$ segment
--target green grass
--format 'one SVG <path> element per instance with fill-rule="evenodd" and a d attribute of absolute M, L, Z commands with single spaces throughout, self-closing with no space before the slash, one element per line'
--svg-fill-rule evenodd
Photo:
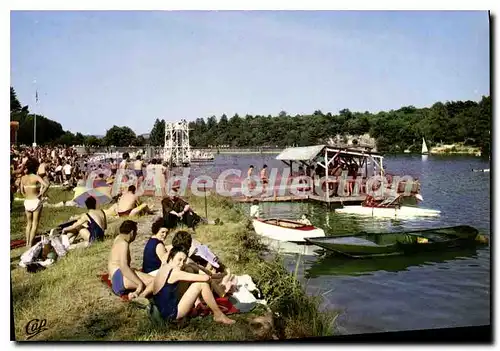
<path fill-rule="evenodd" d="M 74 196 L 74 192 L 71 190 L 64 190 L 64 188 L 63 188 L 57 187 L 59 188 L 49 188 L 45 196 L 49 198 L 47 202 L 51 204 L 56 204 L 62 202 L 66 202 L 72 200 Z M 21 194 L 16 192 L 15 197 L 21 199 L 23 198 Z"/>
<path fill-rule="evenodd" d="M 194 236 L 218 254 L 223 262 L 236 274 L 249 274 L 257 284 L 275 315 L 273 330 L 265 333 L 253 329 L 250 322 L 254 317 L 268 313 L 261 306 L 251 313 L 232 315 L 237 322 L 234 326 L 225 326 L 213 322 L 211 316 L 191 319 L 185 327 L 157 327 L 148 318 L 145 311 L 137 308 L 113 295 L 109 288 L 99 281 L 98 274 L 106 272 L 107 260 L 112 243 L 110 239 L 80 251 L 73 251 L 52 266 L 41 272 L 30 274 L 18 266 L 19 258 L 25 248 L 11 250 L 11 270 L 16 338 L 21 341 L 26 339 L 25 327 L 27 322 L 35 318 L 47 320 L 47 329 L 31 340 L 137 340 L 141 341 L 164 340 L 202 340 L 221 341 L 270 339 L 272 334 L 280 338 L 291 338 L 330 335 L 336 313 L 319 313 L 319 299 L 308 297 L 294 276 L 286 271 L 279 256 L 269 260 L 262 259 L 263 247 L 251 229 L 250 222 L 239 208 L 227 199 L 210 196 L 208 202 L 210 219 L 221 218 L 224 224 L 220 226 L 204 225 L 198 227 Z M 138 219 L 140 231 L 136 241 L 131 246 L 132 266 L 141 267 L 143 247 L 150 234 L 150 227 L 153 216 Z M 68 219 L 72 214 L 84 211 L 74 208 L 44 209 L 42 216 L 42 230 Z M 24 213 L 17 205 L 11 215 L 11 239 L 24 236 Z M 189 202 L 198 213 L 204 214 L 204 198 L 189 197 Z M 113 237 L 122 219 L 111 222 L 106 234 Z"/>

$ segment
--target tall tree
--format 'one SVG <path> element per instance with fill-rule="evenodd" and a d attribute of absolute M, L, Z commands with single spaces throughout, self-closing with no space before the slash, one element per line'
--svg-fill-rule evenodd
<path fill-rule="evenodd" d="M 164 144 L 165 132 L 165 120 L 161 119 L 163 120 L 156 119 L 156 120 L 150 134 L 149 141 L 150 139 L 150 144 L 156 146 L 163 146 Z"/>
<path fill-rule="evenodd" d="M 111 146 L 111 145 L 116 146 L 129 146 L 133 143 L 136 138 L 135 133 L 128 127 L 119 127 L 115 125 L 110 129 L 106 131 L 105 141 L 106 145 Z"/>
<path fill-rule="evenodd" d="M 22 108 L 22 107 L 18 99 L 15 91 L 13 87 L 10 87 L 10 112 L 13 113 L 20 112 Z"/>

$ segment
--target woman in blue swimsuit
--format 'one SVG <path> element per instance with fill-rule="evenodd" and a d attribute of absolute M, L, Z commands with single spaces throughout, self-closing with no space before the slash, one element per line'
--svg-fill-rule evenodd
<path fill-rule="evenodd" d="M 161 266 L 163 261 L 164 263 L 168 256 L 168 252 L 165 247 L 164 241 L 168 234 L 168 229 L 164 227 L 164 223 L 163 218 L 159 217 L 153 224 L 151 229 L 153 234 L 146 244 L 144 249 L 143 260 L 143 264 L 142 271 L 145 273 L 149 273 L 158 270 Z"/>
<path fill-rule="evenodd" d="M 195 274 L 182 271 L 187 258 L 187 253 L 183 247 L 174 246 L 170 251 L 166 263 L 162 265 L 157 274 L 154 281 L 153 294 L 153 300 L 161 315 L 166 320 L 178 320 L 184 318 L 190 311 L 194 305 L 197 299 L 201 296 L 214 315 L 214 321 L 225 324 L 233 324 L 235 321 L 227 317 L 219 308 L 209 285 L 211 277 L 205 274 Z M 178 301 L 177 294 L 178 283 L 181 281 L 193 282 L 182 296 Z"/>

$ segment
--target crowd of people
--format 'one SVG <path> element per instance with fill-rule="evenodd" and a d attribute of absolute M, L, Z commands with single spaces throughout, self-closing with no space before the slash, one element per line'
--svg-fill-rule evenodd
<path fill-rule="evenodd" d="M 231 324 L 235 321 L 225 316 L 216 303 L 214 296 L 220 296 L 227 292 L 228 282 L 231 277 L 229 272 L 223 273 L 224 266 L 215 258 L 211 263 L 194 257 L 194 252 L 202 247 L 201 243 L 193 240 L 187 231 L 178 231 L 172 240 L 172 245 L 167 246 L 164 241 L 174 228 L 182 224 L 193 230 L 200 223 L 209 221 L 196 214 L 187 202 L 177 195 L 162 198 L 162 216 L 152 224 L 152 235 L 145 247 L 142 271 L 134 270 L 130 267 L 130 245 L 136 238 L 138 229 L 137 222 L 127 218 L 120 226 L 119 233 L 114 239 L 108 263 L 108 271 L 114 293 L 120 296 L 126 294 L 131 299 L 149 298 L 164 320 L 169 321 L 183 319 L 202 299 L 213 312 L 215 321 L 226 324 Z M 52 184 L 70 187 L 78 185 L 79 181 L 85 181 L 92 170 L 87 166 L 86 157 L 77 155 L 73 148 L 24 147 L 19 148 L 12 146 L 11 151 L 11 209 L 15 192 L 19 192 L 24 198 L 24 206 L 26 218 L 26 246 L 29 250 L 34 244 L 47 191 Z M 99 240 L 104 240 L 110 216 L 127 217 L 152 213 L 146 204 L 140 204 L 134 185 L 130 185 L 108 209 L 99 209 L 95 198 L 91 196 L 86 199 L 87 212 L 60 225 L 60 234 L 66 236 L 72 248 L 86 247 Z M 138 155 L 133 162 L 126 152 L 119 164 L 113 159 L 102 168 L 103 172 L 97 179 L 109 184 L 104 174 L 104 169 L 109 169 L 110 177 L 114 176 L 118 169 L 133 169 L 138 178 L 144 178 L 143 169 L 158 169 L 163 173 L 167 170 L 160 162 L 153 160 L 147 166 Z"/>
<path fill-rule="evenodd" d="M 148 304 L 152 304 L 158 311 L 163 320 L 169 322 L 182 320 L 195 307 L 203 300 L 213 313 L 215 321 L 225 324 L 232 324 L 236 322 L 228 317 L 220 310 L 215 298 L 227 292 L 227 281 L 231 278 L 229 272 L 221 272 L 222 263 L 202 261 L 198 258 L 194 260 L 194 252 L 200 247 L 200 243 L 192 239 L 191 234 L 186 231 L 177 231 L 172 239 L 172 245 L 165 245 L 165 240 L 172 230 L 165 226 L 164 218 L 158 218 L 152 225 L 151 229 L 152 235 L 144 247 L 143 262 L 142 270 L 132 269 L 130 263 L 130 245 L 135 241 L 138 229 L 137 222 L 128 219 L 122 223 L 118 234 L 114 240 L 108 263 L 108 271 L 112 286 L 112 291 L 118 296 L 127 295 L 129 299 L 138 300 L 149 298 Z"/>
<path fill-rule="evenodd" d="M 154 168 L 166 175 L 166 169 L 158 160 L 151 160 L 149 165 L 144 164 L 139 154 L 135 161 L 131 161 L 128 153 L 123 153 L 123 159 L 119 165 L 113 158 L 106 162 L 92 163 L 87 155 L 78 155 L 74 147 L 35 147 L 11 145 L 10 156 L 10 204 L 11 212 L 16 192 L 23 196 L 27 224 L 26 229 L 26 246 L 31 248 L 38 228 L 43 207 L 49 187 L 63 187 L 67 191 L 79 186 L 85 187 L 91 172 L 99 173 L 94 183 L 102 181 L 104 185 L 111 189 L 117 169 L 133 169 L 140 180 L 144 180 L 143 168 L 150 170 Z M 115 205 L 106 211 L 108 215 L 114 214 L 119 216 L 138 215 L 149 213 L 150 209 L 145 205 L 139 203 L 138 198 L 135 194 L 135 187 L 131 187 L 117 196 Z M 94 222 L 99 222 L 97 213 L 90 213 L 89 217 Z M 89 203 L 86 207 L 93 211 L 93 205 Z M 83 237 L 89 237 L 84 233 Z M 91 227 L 95 224 L 91 223 Z"/>

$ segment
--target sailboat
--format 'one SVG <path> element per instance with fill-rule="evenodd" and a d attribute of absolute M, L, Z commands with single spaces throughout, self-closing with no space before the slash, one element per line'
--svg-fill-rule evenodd
<path fill-rule="evenodd" d="M 425 140 L 425 138 L 423 138 L 422 145 L 422 155 L 427 155 L 429 154 L 427 146 Z"/>

